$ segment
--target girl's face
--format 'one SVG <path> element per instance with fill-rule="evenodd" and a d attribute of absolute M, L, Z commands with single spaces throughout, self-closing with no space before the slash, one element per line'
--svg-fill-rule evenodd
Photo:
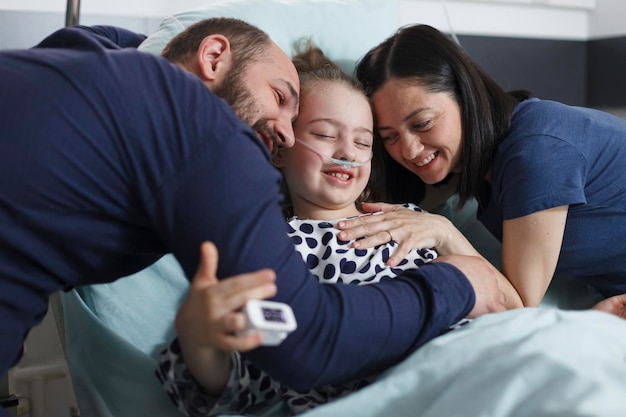
<path fill-rule="evenodd" d="M 372 97 L 372 104 L 377 120 L 376 128 L 383 141 L 385 148 L 392 158 L 419 177 L 425 184 L 435 184 L 445 179 L 449 173 L 461 171 L 462 133 L 460 108 L 454 97 L 444 92 L 430 92 L 419 85 L 392 79 L 384 84 L 382 88 L 375 92 Z"/>
<path fill-rule="evenodd" d="M 371 170 L 370 162 L 373 142 L 373 116 L 367 99 L 363 94 L 335 81 L 315 81 L 302 90 L 300 102 L 300 113 L 293 127 L 296 139 L 295 145 L 288 149 L 281 149 L 275 160 L 275 164 L 283 169 L 283 173 L 289 189 L 295 215 L 302 218 L 329 220 L 358 214 L 355 201 L 367 186 Z M 359 162 L 368 161 L 364 165 L 356 167 L 347 167 L 331 162 L 322 155 L 342 160 Z"/>

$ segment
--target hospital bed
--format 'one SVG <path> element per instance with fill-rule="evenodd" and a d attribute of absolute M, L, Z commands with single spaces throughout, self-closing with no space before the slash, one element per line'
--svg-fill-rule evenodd
<path fill-rule="evenodd" d="M 598 300 L 597 295 L 578 282 L 560 276 L 554 282 L 541 308 L 523 309 L 485 316 L 428 343 L 404 361 L 385 372 L 374 384 L 345 398 L 305 413 L 306 417 L 357 416 L 485 416 L 504 417 L 527 416 L 624 416 L 626 408 L 626 321 L 599 312 L 567 311 L 555 307 L 588 308 Z M 87 417 L 129 417 L 133 416 L 172 417 L 180 415 L 166 396 L 154 375 L 158 354 L 174 337 L 173 318 L 188 289 L 188 283 L 175 259 L 169 255 L 139 273 L 111 284 L 78 288 L 62 295 L 67 358 L 81 415 Z M 157 54 L 170 38 L 194 22 L 210 16 L 230 16 L 244 19 L 264 29 L 285 51 L 290 52 L 294 41 L 308 36 L 345 69 L 351 72 L 355 61 L 371 47 L 392 33 L 399 24 L 398 1 L 284 0 L 244 0 L 219 2 L 203 9 L 182 12 L 164 20 L 158 31 L 150 36 L 140 49 Z M 475 206 L 469 205 L 462 211 L 455 210 L 451 199 L 438 210 L 446 215 L 491 259 L 498 259 L 498 245 L 474 219 Z M 265 410 L 264 416 L 284 416 L 281 406 Z"/>

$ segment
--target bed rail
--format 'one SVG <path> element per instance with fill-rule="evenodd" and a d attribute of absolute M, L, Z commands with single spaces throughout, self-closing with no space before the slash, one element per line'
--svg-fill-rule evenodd
<path fill-rule="evenodd" d="M 67 0 L 66 17 L 65 26 L 71 26 L 79 24 L 80 6 L 80 0 Z"/>

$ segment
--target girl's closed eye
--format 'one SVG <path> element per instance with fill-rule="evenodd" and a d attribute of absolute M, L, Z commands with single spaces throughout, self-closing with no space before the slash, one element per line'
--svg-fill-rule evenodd
<path fill-rule="evenodd" d="M 355 145 L 363 149 L 370 149 L 372 146 L 372 144 L 370 140 L 359 139 L 355 139 L 354 141 Z"/>
<path fill-rule="evenodd" d="M 313 136 L 321 139 L 332 140 L 336 138 L 333 134 L 328 133 L 312 132 L 311 133 Z"/>

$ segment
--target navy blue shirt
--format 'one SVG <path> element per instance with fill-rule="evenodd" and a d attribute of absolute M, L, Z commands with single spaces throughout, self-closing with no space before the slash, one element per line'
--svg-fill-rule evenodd
<path fill-rule="evenodd" d="M 500 145 L 494 158 L 491 193 L 484 193 L 480 199 L 486 207 L 480 219 L 497 238 L 502 239 L 502 222 L 558 206 L 569 206 L 562 244 L 557 266 L 557 273 L 585 279 L 607 296 L 626 293 L 626 186 L 626 120 L 596 110 L 569 106 L 555 102 L 533 98 L 520 103 L 514 111 L 510 132 Z"/>
<path fill-rule="evenodd" d="M 72 286 L 108 282 L 140 270 L 171 251 L 191 278 L 198 266 L 200 242 L 213 241 L 219 249 L 219 278 L 270 267 L 276 271 L 278 291 L 275 299 L 292 305 L 299 327 L 280 347 L 255 349 L 244 356 L 285 384 L 298 389 L 345 381 L 356 376 L 369 374 L 395 363 L 469 313 L 476 299 L 469 283 L 456 267 L 441 263 L 426 265 L 393 281 L 369 286 L 321 285 L 312 277 L 288 238 L 280 207 L 279 173 L 272 167 L 268 151 L 248 126 L 237 118 L 223 100 L 213 95 L 197 78 L 162 59 L 133 49 L 143 38 L 119 29 L 74 27 L 60 30 L 32 49 L 0 52 L 0 376 L 18 359 L 26 332 L 43 318 L 50 293 Z"/>

